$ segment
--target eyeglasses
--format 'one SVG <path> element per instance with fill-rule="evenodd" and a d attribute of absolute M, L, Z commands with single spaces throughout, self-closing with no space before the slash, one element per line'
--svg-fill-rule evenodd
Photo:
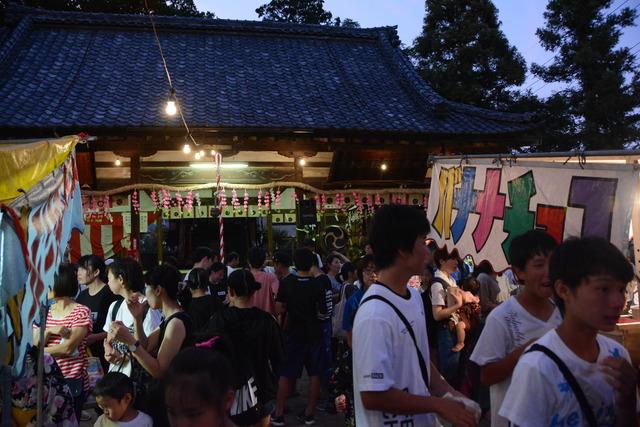
<path fill-rule="evenodd" d="M 375 269 L 364 269 L 363 272 L 363 274 L 371 275 L 375 274 Z"/>

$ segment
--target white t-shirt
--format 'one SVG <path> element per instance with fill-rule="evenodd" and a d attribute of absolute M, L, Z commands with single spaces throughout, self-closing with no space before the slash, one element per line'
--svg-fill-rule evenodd
<path fill-rule="evenodd" d="M 443 285 L 438 282 L 434 282 L 431 286 L 431 300 L 433 306 L 440 306 L 447 307 L 447 293 L 444 289 Z M 447 275 L 440 270 L 435 270 L 434 277 L 444 280 L 450 287 L 458 287 L 455 279 Z"/>
<path fill-rule="evenodd" d="M 413 340 L 395 311 L 383 301 L 373 300 L 361 305 L 357 311 L 353 329 L 353 369 L 356 424 L 360 427 L 397 426 L 436 426 L 435 414 L 399 415 L 367 410 L 363 406 L 360 391 L 384 391 L 394 388 L 407 391 L 412 395 L 429 396 L 429 391 L 423 380 Z M 428 342 L 424 312 L 424 308 L 420 294 L 416 289 L 409 289 L 409 299 L 399 296 L 383 285 L 373 283 L 363 297 L 363 302 L 369 295 L 381 295 L 395 305 L 411 324 L 419 347 L 430 372 Z"/>
<path fill-rule="evenodd" d="M 561 324 L 562 318 L 558 309 L 556 308 L 550 318 L 545 322 L 532 315 L 522 307 L 515 297 L 512 297 L 495 308 L 488 316 L 484 327 L 470 359 L 481 366 L 503 359 L 509 354 L 530 340 L 539 338 L 549 331 Z M 503 381 L 490 386 L 490 395 L 492 427 L 508 427 L 508 421 L 497 415 L 511 381 L 511 375 Z"/>
<path fill-rule="evenodd" d="M 150 416 L 144 413 L 145 412 L 138 411 L 138 415 L 132 420 L 128 421 L 112 421 L 106 418 L 104 414 L 100 415 L 96 421 L 94 427 L 147 427 L 153 427 L 153 422 Z"/>
<path fill-rule="evenodd" d="M 520 427 L 573 426 L 584 426 L 588 425 L 577 400 L 565 378 L 553 360 L 543 353 L 537 351 L 522 355 L 513 374 L 513 379 L 500 411 L 501 415 Z M 554 329 L 550 331 L 536 342 L 553 351 L 567 366 L 577 380 L 597 418 L 597 426 L 602 427 L 615 426 L 615 415 L 614 390 L 608 383 L 599 365 L 607 357 L 622 357 L 630 361 L 629 353 L 621 344 L 598 334 L 597 339 L 600 351 L 596 363 L 590 363 L 580 358 L 567 347 Z"/>
<path fill-rule="evenodd" d="M 144 320 L 143 325 L 144 332 L 148 336 L 156 329 L 159 327 L 162 319 L 162 314 L 160 310 L 152 309 L 150 308 L 147 313 Z M 115 321 L 121 321 L 133 333 L 135 320 L 128 307 L 125 301 L 123 301 L 115 317 Z M 110 372 L 115 371 L 121 372 L 126 375 L 131 375 L 131 361 L 127 361 L 118 369 L 119 365 L 110 364 L 109 369 Z M 108 333 L 112 320 L 112 312 L 117 301 L 114 301 L 109 307 L 106 320 L 103 329 L 103 331 Z M 115 349 L 120 350 L 117 346 L 121 343 L 117 343 Z"/>

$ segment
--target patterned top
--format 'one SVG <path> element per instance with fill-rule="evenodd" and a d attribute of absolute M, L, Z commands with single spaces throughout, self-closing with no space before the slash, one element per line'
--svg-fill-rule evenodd
<path fill-rule="evenodd" d="M 56 356 L 54 357 L 64 377 L 69 379 L 84 378 L 84 388 L 88 389 L 89 385 L 87 369 L 88 361 L 86 355 L 86 340 L 83 338 L 79 345 L 70 357 Z M 53 319 L 51 309 L 48 313 L 46 323 L 47 327 L 62 326 L 70 329 L 73 328 L 86 327 L 88 332 L 92 330 L 91 312 L 89 308 L 78 303 L 68 315 L 61 319 Z M 64 339 L 60 335 L 51 334 L 45 346 L 51 346 L 63 343 Z"/>

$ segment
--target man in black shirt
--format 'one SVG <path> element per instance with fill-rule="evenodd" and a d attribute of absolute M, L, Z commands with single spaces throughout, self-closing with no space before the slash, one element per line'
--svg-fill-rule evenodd
<path fill-rule="evenodd" d="M 215 296 L 223 303 L 227 304 L 227 294 L 226 267 L 221 262 L 215 262 L 208 270 L 209 286 L 210 294 Z"/>
<path fill-rule="evenodd" d="M 283 326 L 285 338 L 285 359 L 280 369 L 276 411 L 271 421 L 274 426 L 284 426 L 284 407 L 293 383 L 301 374 L 304 365 L 309 377 L 309 400 L 306 408 L 303 413 L 299 415 L 299 420 L 307 424 L 312 424 L 314 420 L 314 411 L 320 391 L 320 377 L 323 367 L 324 349 L 321 323 L 318 318 L 318 312 L 326 311 L 325 293 L 321 284 L 311 275 L 310 271 L 314 261 L 314 254 L 308 249 L 303 248 L 296 251 L 294 261 L 299 276 L 289 275 L 282 280 L 276 300 L 277 310 L 282 315 L 287 314 Z"/>

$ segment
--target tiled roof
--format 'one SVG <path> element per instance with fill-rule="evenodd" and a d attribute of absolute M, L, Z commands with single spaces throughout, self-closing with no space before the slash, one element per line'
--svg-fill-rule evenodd
<path fill-rule="evenodd" d="M 424 134 L 494 134 L 520 132 L 534 127 L 530 116 L 496 112 L 450 102 L 442 98 L 421 79 L 400 49 L 397 34 L 394 27 L 354 29 L 312 25 L 173 17 L 155 17 L 160 39 L 187 122 L 194 128 L 219 128 L 393 132 Z M 85 129 L 108 128 L 164 128 L 181 126 L 177 118 L 168 118 L 163 110 L 169 89 L 148 16 L 43 11 L 16 7 L 9 9 L 4 28 L 0 27 L 0 128 L 64 128 Z"/>

